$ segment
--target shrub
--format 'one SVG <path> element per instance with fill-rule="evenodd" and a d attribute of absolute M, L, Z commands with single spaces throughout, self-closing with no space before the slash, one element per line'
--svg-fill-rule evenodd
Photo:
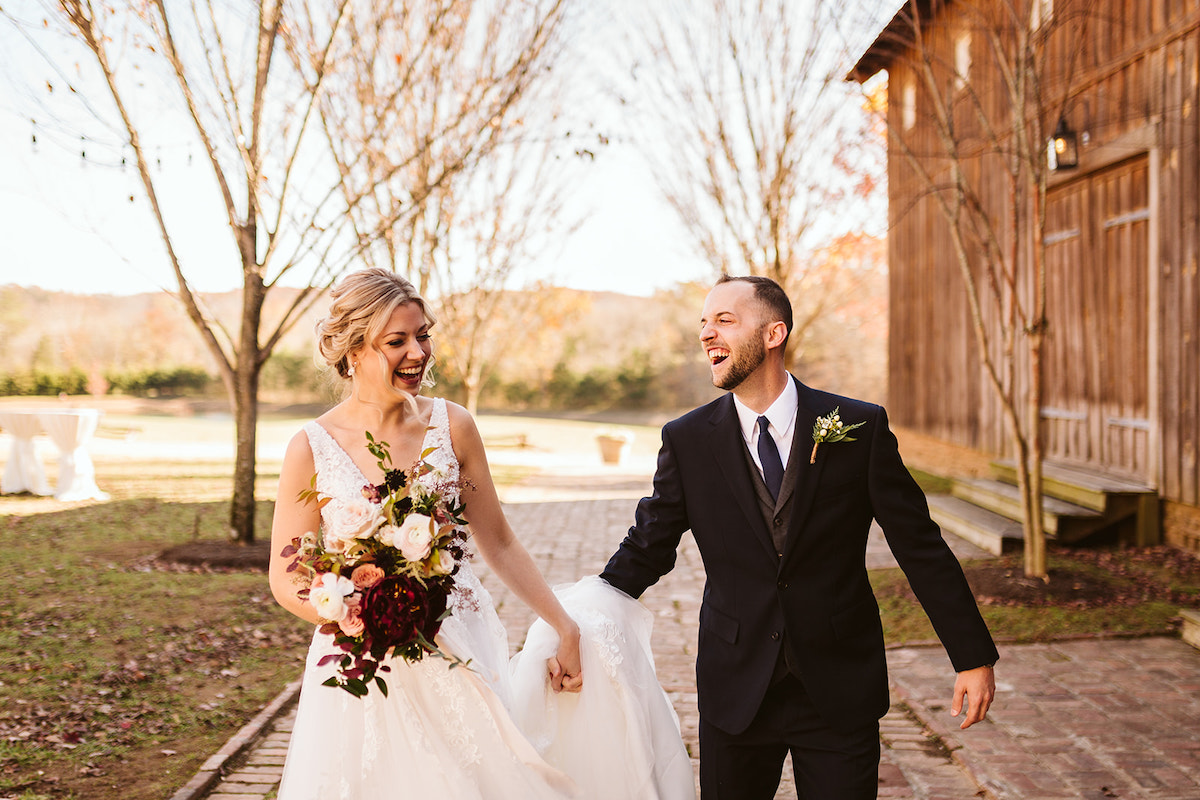
<path fill-rule="evenodd" d="M 148 397 L 165 397 L 203 394 L 213 382 L 213 378 L 203 368 L 192 366 L 180 366 L 171 368 L 158 368 L 120 372 L 110 372 L 105 376 L 112 389 L 128 395 Z"/>
<path fill-rule="evenodd" d="M 61 394 L 76 395 L 86 393 L 88 382 L 86 374 L 78 368 L 72 368 L 64 372 L 53 372 L 34 369 L 27 372 L 14 372 L 0 376 L 0 395 L 9 396 L 56 396 Z"/>

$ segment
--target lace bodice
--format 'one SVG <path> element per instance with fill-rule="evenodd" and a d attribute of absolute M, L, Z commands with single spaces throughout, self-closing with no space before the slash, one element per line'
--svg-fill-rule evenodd
<path fill-rule="evenodd" d="M 317 477 L 316 489 L 322 494 L 340 501 L 361 498 L 362 488 L 370 483 L 355 462 L 324 427 L 314 420 L 304 426 L 313 454 Z M 448 479 L 447 483 L 456 483 L 459 477 L 459 465 L 452 446 L 446 402 L 443 398 L 435 398 L 429 426 L 424 438 L 421 450 L 434 449 L 424 460 Z M 329 524 L 332 508 L 328 505 L 321 510 L 323 524 Z M 432 480 L 432 474 L 417 479 L 423 481 Z"/>

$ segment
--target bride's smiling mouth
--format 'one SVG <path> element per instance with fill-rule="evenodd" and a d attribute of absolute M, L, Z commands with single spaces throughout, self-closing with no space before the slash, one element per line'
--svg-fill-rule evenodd
<path fill-rule="evenodd" d="M 424 370 L 424 363 L 412 366 L 398 368 L 394 371 L 394 375 L 398 376 L 403 381 L 411 383 L 420 379 Z"/>

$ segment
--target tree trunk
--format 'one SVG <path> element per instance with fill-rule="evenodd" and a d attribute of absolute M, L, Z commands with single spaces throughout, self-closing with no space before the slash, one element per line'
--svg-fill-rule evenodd
<path fill-rule="evenodd" d="M 233 395 L 233 414 L 235 422 L 236 451 L 230 523 L 231 538 L 241 544 L 252 544 L 255 539 L 256 430 L 258 410 L 258 387 L 261 368 L 258 335 L 266 289 L 257 268 L 244 269 L 243 307 Z"/>
<path fill-rule="evenodd" d="M 244 364 L 248 359 L 244 357 L 239 359 L 234 411 L 236 444 L 236 453 L 230 523 L 231 538 L 241 544 L 252 544 L 255 539 L 256 428 L 258 407 L 258 381 L 259 373 L 257 367 Z"/>
<path fill-rule="evenodd" d="M 479 400 L 481 394 L 482 382 L 481 370 L 475 366 L 469 365 L 463 377 L 465 393 L 466 407 L 472 417 L 477 416 Z"/>
<path fill-rule="evenodd" d="M 1044 237 L 1045 225 L 1045 175 L 1043 171 L 1032 195 L 1033 208 L 1030 216 L 1035 223 L 1033 257 L 1033 320 L 1028 333 L 1029 377 L 1029 406 L 1030 476 L 1031 482 L 1030 503 L 1037 512 L 1033 525 L 1027 526 L 1027 536 L 1032 536 L 1033 544 L 1026 547 L 1025 571 L 1026 577 L 1036 577 L 1048 582 L 1049 578 L 1046 554 L 1046 538 L 1043 523 L 1043 487 L 1042 482 L 1044 451 L 1041 418 L 1044 391 L 1042 356 L 1048 324 L 1046 317 L 1046 278 Z"/>
<path fill-rule="evenodd" d="M 1046 540 L 1042 512 L 1043 502 L 1042 479 L 1043 446 L 1040 413 L 1042 393 L 1041 359 L 1044 334 L 1037 330 L 1030 335 L 1029 350 L 1030 361 L 1029 426 L 1030 445 L 1028 454 L 1029 466 L 1029 504 L 1033 514 L 1026 528 L 1025 573 L 1026 577 L 1036 577 L 1048 582 L 1049 578 L 1046 557 Z"/>

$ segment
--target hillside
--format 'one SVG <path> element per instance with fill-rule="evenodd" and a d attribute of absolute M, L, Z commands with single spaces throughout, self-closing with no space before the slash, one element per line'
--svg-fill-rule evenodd
<path fill-rule="evenodd" d="M 215 365 L 180 304 L 173 296 L 164 292 L 129 295 L 82 295 L 9 284 L 0 288 L 0 370 L 62 370 L 73 366 L 81 369 L 202 365 L 211 370 Z M 240 313 L 240 292 L 201 295 L 202 304 L 226 330 L 235 331 Z M 328 304 L 319 302 L 317 308 L 299 321 L 285 339 L 280 349 L 300 351 L 311 348 L 313 325 Z M 297 290 L 282 288 L 272 291 L 264 311 L 265 328 L 276 323 L 297 295 Z"/>
<path fill-rule="evenodd" d="M 503 315 L 516 308 L 536 306 L 539 311 L 499 319 L 488 333 L 492 388 L 485 404 L 520 407 L 541 401 L 556 390 L 566 408 L 587 397 L 591 387 L 611 388 L 612 382 L 641 385 L 644 401 L 658 407 L 687 407 L 713 396 L 697 339 L 697 322 L 706 287 L 683 284 L 650 297 L 549 287 L 517 294 L 498 305 Z M 89 376 L 125 371 L 197 366 L 216 376 L 216 364 L 178 301 L 166 292 L 124 296 L 72 294 L 10 284 L 0 288 L 0 373 L 61 372 L 76 368 Z M 883 401 L 886 357 L 886 301 L 881 284 L 853 303 L 830 311 L 807 336 L 791 345 L 799 354 L 798 375 L 827 389 Z M 319 298 L 282 339 L 264 377 L 263 388 L 278 401 L 310 400 L 325 389 L 313 362 L 313 328 L 328 306 L 327 298 Z M 439 390 L 458 399 L 456 338 L 444 323 L 434 329 Z M 228 334 L 236 334 L 240 313 L 240 292 L 201 295 L 203 306 Z M 264 310 L 264 332 L 272 328 L 295 299 L 297 289 L 273 289 Z M 280 390 L 306 395 L 293 398 L 279 395 Z"/>

